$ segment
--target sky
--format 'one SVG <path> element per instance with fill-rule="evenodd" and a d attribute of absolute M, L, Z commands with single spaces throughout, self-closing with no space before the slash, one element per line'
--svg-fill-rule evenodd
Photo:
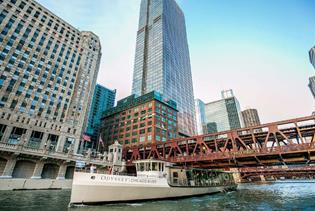
<path fill-rule="evenodd" d="M 308 54 L 309 49 L 315 45 L 315 1 L 309 0 L 177 0 L 185 15 L 194 87 L 194 95 L 206 103 L 217 100 L 221 98 L 221 90 L 232 89 L 239 101 L 242 109 L 253 108 L 257 109 L 262 123 L 265 123 L 310 115 L 315 109 L 315 102 L 308 87 L 308 77 L 315 75 L 315 70 L 310 64 Z M 111 89 L 117 89 L 117 100 L 131 94 L 133 68 L 136 40 L 136 34 L 139 16 L 140 0 L 37 0 L 44 6 L 79 30 L 92 31 L 100 37 L 102 48 L 102 56 L 101 65 L 97 82 Z"/>

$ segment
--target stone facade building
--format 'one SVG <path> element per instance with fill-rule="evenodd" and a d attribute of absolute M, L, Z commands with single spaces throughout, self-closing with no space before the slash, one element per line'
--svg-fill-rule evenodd
<path fill-rule="evenodd" d="M 255 109 L 247 109 L 241 112 L 242 114 L 243 119 L 245 127 L 250 127 L 259 126 L 261 124 L 260 121 L 258 113 L 259 112 Z"/>
<path fill-rule="evenodd" d="M 4 0 L 0 6 L 0 74 L 0 122 L 1 142 L 16 144 L 22 141 L 31 147 L 42 148 L 48 141 L 56 151 L 67 151 L 70 144 L 74 144 L 74 152 L 77 152 L 82 133 L 86 127 L 87 115 L 98 72 L 101 53 L 101 46 L 98 37 L 90 32 L 82 32 L 67 23 L 33 0 Z"/>
<path fill-rule="evenodd" d="M 73 157 L 78 150 L 82 134 L 85 130 L 87 123 L 87 115 L 99 68 L 101 53 L 101 45 L 98 37 L 91 32 L 80 31 L 69 24 L 33 0 L 0 0 L 0 142 L 0 174 L 4 177 L 46 177 L 43 170 L 48 169 L 54 177 L 64 178 L 68 162 L 80 158 Z M 21 171 L 22 166 L 25 171 Z"/>
<path fill-rule="evenodd" d="M 178 137 L 178 127 L 176 103 L 173 101 L 165 101 L 160 93 L 154 91 L 136 98 L 134 94 L 117 102 L 117 106 L 103 113 L 101 134 L 106 147 L 116 141 L 123 145 L 144 144 L 154 142 L 161 142 Z"/>

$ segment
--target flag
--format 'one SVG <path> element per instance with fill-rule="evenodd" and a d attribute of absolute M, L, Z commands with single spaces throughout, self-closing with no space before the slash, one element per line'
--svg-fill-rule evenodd
<path fill-rule="evenodd" d="M 103 145 L 101 146 L 104 146 L 104 143 L 100 135 L 99 139 L 99 143 Z"/>
<path fill-rule="evenodd" d="M 82 137 L 84 141 L 90 142 L 91 141 L 91 137 L 87 135 L 83 134 Z"/>

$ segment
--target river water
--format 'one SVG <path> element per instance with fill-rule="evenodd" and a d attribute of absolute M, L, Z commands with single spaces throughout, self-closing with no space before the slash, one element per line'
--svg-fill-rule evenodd
<path fill-rule="evenodd" d="M 174 200 L 155 201 L 149 202 L 110 205 L 94 206 L 81 206 L 77 208 L 67 208 L 70 196 L 70 190 L 28 191 L 0 191 L 0 210 L 56 210 L 60 211 L 64 210 L 77 211 L 123 210 L 128 211 L 170 211 L 177 210 L 181 211 L 190 210 L 209 210 L 220 211 L 239 210 L 243 211 L 250 210 L 261 210 L 265 211 L 272 210 L 288 210 L 297 211 L 302 210 L 311 211 L 315 211 L 315 181 L 290 181 L 286 182 L 282 182 L 263 184 L 244 184 L 240 185 L 238 191 L 226 193 L 222 193 L 205 196 Z"/>

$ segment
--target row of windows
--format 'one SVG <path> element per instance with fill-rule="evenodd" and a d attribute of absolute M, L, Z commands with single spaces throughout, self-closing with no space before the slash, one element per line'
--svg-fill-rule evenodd
<path fill-rule="evenodd" d="M 134 144 L 142 143 L 143 142 L 148 141 L 146 142 L 151 142 L 153 138 L 151 134 L 150 134 L 146 136 L 141 136 L 138 138 L 125 139 L 123 142 L 123 140 L 119 140 L 119 143 L 123 145 Z M 166 142 L 168 140 L 164 137 L 162 137 L 158 135 L 155 135 L 155 140 L 158 141 Z M 106 143 L 111 144 L 115 141 L 114 140 L 116 141 L 118 139 L 109 139 L 111 140 L 106 140 Z"/>
<path fill-rule="evenodd" d="M 71 30 L 70 26 L 66 26 L 66 24 L 58 18 L 52 15 L 49 15 L 47 11 L 42 11 L 42 7 L 37 7 L 37 9 L 35 3 L 31 3 L 32 5 L 33 6 L 29 5 L 28 6 L 27 8 L 27 2 L 21 1 L 18 5 L 16 0 L 11 0 L 10 2 L 15 5 L 21 10 L 25 10 L 28 15 L 32 15 L 36 20 L 40 20 L 42 23 L 46 23 L 50 28 L 54 25 L 53 29 L 61 34 L 65 34 L 67 38 L 71 37 L 71 41 L 74 41 L 76 36 L 80 36 L 79 35 L 79 32 L 73 29 Z M 80 39 L 81 38 L 77 37 L 76 43 L 78 44 L 80 40 Z M 18 14 L 21 11 L 17 11 Z M 7 7 L 10 8 L 10 5 Z"/>
<path fill-rule="evenodd" d="M 67 31 L 66 25 L 55 16 L 49 17 L 50 13 L 32 1 L 25 1 L 17 0 L 1 6 L 0 22 L 1 26 L 0 35 L 0 41 L 3 45 L 0 46 L 0 64 L 4 74 L 1 74 L 0 83 L 1 94 L 4 93 L 0 100 L 0 106 L 6 106 L 14 110 L 51 119 L 63 121 L 70 105 L 70 101 L 81 62 L 81 56 L 82 50 L 66 42 L 60 40 L 56 34 L 64 34 L 67 38 L 67 33 L 71 33 L 69 37 L 74 36 L 74 41 L 80 41 L 80 34 L 77 30 L 71 31 L 69 26 Z M 89 71 L 94 68 L 98 58 L 94 53 L 90 51 L 85 63 L 86 68 L 82 70 L 82 79 L 78 81 L 78 87 L 72 101 L 71 107 L 82 113 L 83 105 L 85 101 L 90 82 L 90 76 Z M 93 45 L 99 41 L 88 33 L 83 35 L 89 38 L 85 47 L 94 47 Z M 7 96 L 11 93 L 16 96 L 13 100 Z M 46 30 L 42 27 L 46 24 Z"/>

